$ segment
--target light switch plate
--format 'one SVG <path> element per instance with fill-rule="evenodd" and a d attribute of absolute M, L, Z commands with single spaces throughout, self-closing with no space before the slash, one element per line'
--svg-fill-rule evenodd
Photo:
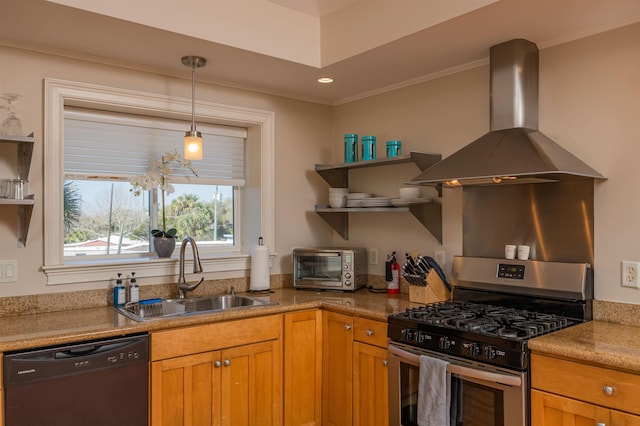
<path fill-rule="evenodd" d="M 5 259 L 0 261 L 0 282 L 5 283 L 18 282 L 18 276 L 17 259 Z"/>

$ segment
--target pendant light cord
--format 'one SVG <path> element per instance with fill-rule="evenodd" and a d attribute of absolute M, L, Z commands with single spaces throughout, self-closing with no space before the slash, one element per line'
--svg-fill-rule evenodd
<path fill-rule="evenodd" d="M 195 132 L 196 128 L 195 127 L 195 62 L 192 66 L 192 119 L 191 132 Z"/>

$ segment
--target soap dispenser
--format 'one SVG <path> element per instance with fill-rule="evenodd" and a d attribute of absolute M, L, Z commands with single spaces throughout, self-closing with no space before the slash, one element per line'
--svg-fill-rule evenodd
<path fill-rule="evenodd" d="M 124 305 L 126 302 L 126 292 L 125 287 L 121 278 L 122 273 L 118 273 L 118 277 L 115 284 L 114 289 L 114 306 L 117 307 Z"/>
<path fill-rule="evenodd" d="M 129 287 L 129 302 L 132 303 L 137 303 L 139 300 L 139 286 L 135 277 L 135 272 L 132 272 L 131 275 Z"/>

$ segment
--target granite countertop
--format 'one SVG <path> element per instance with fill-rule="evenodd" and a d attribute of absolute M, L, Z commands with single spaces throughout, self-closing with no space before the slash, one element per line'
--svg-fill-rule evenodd
<path fill-rule="evenodd" d="M 372 293 L 362 289 L 354 293 L 309 291 L 285 288 L 279 289 L 267 296 L 250 295 L 254 297 L 266 298 L 277 305 L 166 319 L 137 322 L 117 312 L 111 307 L 104 307 L 6 317 L 0 318 L 0 352 L 25 349 L 130 334 L 222 321 L 267 315 L 314 308 L 322 308 L 350 315 L 359 316 L 386 322 L 388 315 L 404 311 L 408 307 L 417 305 L 408 301 L 408 295 L 388 295 L 384 293 Z"/>
<path fill-rule="evenodd" d="M 600 321 L 591 321 L 529 340 L 528 346 L 533 352 L 546 354 L 599 365 L 611 368 L 635 372 L 640 372 L 640 327 L 632 325 L 626 325 Z"/>

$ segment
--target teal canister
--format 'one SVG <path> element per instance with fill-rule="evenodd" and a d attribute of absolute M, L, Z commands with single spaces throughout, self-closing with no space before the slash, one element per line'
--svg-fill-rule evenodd
<path fill-rule="evenodd" d="M 387 157 L 390 158 L 397 157 L 402 155 L 402 150 L 401 141 L 399 140 L 391 140 L 386 142 L 386 147 Z"/>
<path fill-rule="evenodd" d="M 362 136 L 362 160 L 372 160 L 376 159 L 376 136 Z"/>
<path fill-rule="evenodd" d="M 345 162 L 346 163 L 358 162 L 358 134 L 353 133 L 349 133 L 344 135 L 345 149 L 345 154 L 344 158 Z"/>

